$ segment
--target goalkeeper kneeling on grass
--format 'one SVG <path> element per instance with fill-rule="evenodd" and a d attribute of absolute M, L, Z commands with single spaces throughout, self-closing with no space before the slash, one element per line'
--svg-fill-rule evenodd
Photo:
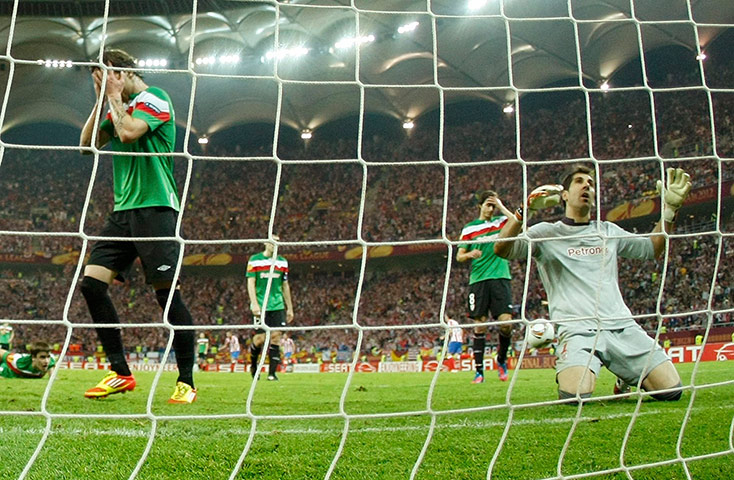
<path fill-rule="evenodd" d="M 594 390 L 597 376 L 603 364 L 618 377 L 614 393 L 626 393 L 631 385 L 640 385 L 657 400 L 678 400 L 681 396 L 681 380 L 674 366 L 663 350 L 635 321 L 623 300 L 618 283 L 617 257 L 652 260 L 662 255 L 665 248 L 665 235 L 638 237 L 607 221 L 590 220 L 595 200 L 595 183 L 593 169 L 577 164 L 564 174 L 562 185 L 546 185 L 533 190 L 528 199 L 527 214 L 565 202 L 565 218 L 554 223 L 542 222 L 527 229 L 526 236 L 531 239 L 546 239 L 532 242 L 532 254 L 548 297 L 551 318 L 557 325 L 559 344 L 557 350 L 556 378 L 560 399 L 589 398 Z M 671 232 L 676 214 L 691 189 L 690 176 L 681 169 L 668 168 L 666 186 L 659 181 L 657 187 L 661 196 L 662 218 L 653 229 L 653 233 Z M 518 209 L 515 216 L 508 221 L 494 246 L 496 254 L 509 259 L 527 259 L 529 246 L 528 240 L 516 238 L 522 228 L 524 209 Z"/>

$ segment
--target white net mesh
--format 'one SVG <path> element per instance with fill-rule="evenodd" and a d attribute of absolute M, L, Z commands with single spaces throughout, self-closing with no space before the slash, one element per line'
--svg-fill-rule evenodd
<path fill-rule="evenodd" d="M 183 288 L 198 330 L 207 330 L 216 342 L 228 329 L 248 337 L 253 330 L 240 261 L 277 233 L 279 252 L 292 260 L 296 321 L 288 329 L 320 359 L 340 358 L 350 368 L 325 406 L 287 401 L 316 394 L 322 380 L 272 391 L 253 382 L 233 404 L 211 405 L 190 414 L 159 409 L 171 363 L 139 364 L 152 371 L 145 400 L 111 407 L 65 399 L 76 372 L 55 369 L 36 403 L 0 405 L 0 433 L 16 437 L 22 461 L 3 472 L 10 478 L 47 478 L 57 460 L 70 475 L 102 478 L 109 466 L 96 449 L 121 437 L 114 477 L 167 478 L 183 463 L 192 437 L 224 431 L 221 459 L 201 447 L 195 455 L 215 459 L 193 478 L 225 474 L 234 479 L 262 475 L 281 435 L 300 439 L 283 457 L 305 469 L 290 471 L 280 465 L 266 475 L 298 477 L 457 478 L 549 478 L 729 478 L 732 473 L 734 419 L 731 374 L 705 361 L 705 348 L 731 334 L 731 211 L 734 72 L 725 59 L 734 13 L 729 6 L 680 1 L 663 13 L 655 2 L 465 2 L 353 2 L 161 2 L 152 7 L 129 2 L 82 2 L 69 30 L 47 28 L 68 15 L 69 2 L 13 2 L 4 25 L 4 94 L 0 119 L 0 181 L 5 192 L 0 230 L 6 262 L 2 280 L 8 305 L 0 319 L 15 327 L 17 347 L 33 340 L 58 341 L 62 364 L 95 353 L 94 329 L 76 287 L 90 246 L 112 205 L 111 152 L 94 150 L 93 162 L 78 157 L 76 126 L 69 141 L 44 141 L 45 123 L 82 124 L 91 106 L 87 67 L 99 64 L 53 40 L 77 41 L 88 57 L 99 59 L 103 47 L 119 46 L 144 56 L 146 81 L 171 92 L 181 133 L 175 157 L 182 204 L 175 240 L 183 246 L 176 276 L 188 265 L 210 265 L 186 278 Z M 674 405 L 653 403 L 635 390 L 622 404 L 611 397 L 610 378 L 600 378 L 595 396 L 575 408 L 558 405 L 552 371 L 516 367 L 508 384 L 469 393 L 441 368 L 399 385 L 364 379 L 359 367 L 384 354 L 398 368 L 426 368 L 416 355 L 440 357 L 447 344 L 444 314 L 463 315 L 468 271 L 454 262 L 458 231 L 475 214 L 474 193 L 494 186 L 508 206 L 518 205 L 537 184 L 556 183 L 565 166 L 582 161 L 596 168 L 599 190 L 596 217 L 619 220 L 626 228 L 646 235 L 659 212 L 652 189 L 668 166 L 682 166 L 693 176 L 694 191 L 658 265 L 620 262 L 620 287 L 638 322 L 662 342 L 665 329 L 699 332 L 701 345 L 681 346 L 680 358 L 696 361 L 681 373 L 686 394 Z M 171 353 L 173 329 L 138 274 L 113 293 L 127 347 L 163 360 Z M 532 263 L 513 263 L 515 366 L 533 366 L 522 343 L 524 323 L 548 315 L 542 287 Z M 201 405 L 215 396 L 206 374 L 197 375 Z M 15 403 L 27 390 L 3 381 L 4 397 Z M 719 54 L 706 63 L 704 48 L 719 40 Z M 367 390 L 373 397 L 365 406 L 355 401 L 355 393 Z M 171 50 L 179 59 L 163 64 L 154 58 Z M 84 438 L 65 448 L 53 439 Z M 342 358 L 331 344 L 348 346 Z M 216 427 L 188 430 L 211 420 Z M 414 119 L 416 131 L 401 133 Z"/>

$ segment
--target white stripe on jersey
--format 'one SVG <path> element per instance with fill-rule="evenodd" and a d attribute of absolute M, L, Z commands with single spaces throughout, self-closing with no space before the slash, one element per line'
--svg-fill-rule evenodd
<path fill-rule="evenodd" d="M 468 226 L 463 229 L 461 233 L 461 238 L 472 233 L 492 227 L 499 227 L 506 219 L 506 217 L 502 216 L 493 221 L 486 221 L 480 224 Z"/>
<path fill-rule="evenodd" d="M 252 268 L 265 267 L 269 267 L 273 262 L 270 260 L 256 260 L 248 262 Z M 288 261 L 279 259 L 274 262 L 276 268 L 288 269 Z"/>
<path fill-rule="evenodd" d="M 154 107 L 162 113 L 170 113 L 169 103 L 163 99 L 146 90 L 142 92 L 137 96 L 133 99 L 130 105 L 134 108 L 139 103 L 145 103 L 152 107 Z"/>

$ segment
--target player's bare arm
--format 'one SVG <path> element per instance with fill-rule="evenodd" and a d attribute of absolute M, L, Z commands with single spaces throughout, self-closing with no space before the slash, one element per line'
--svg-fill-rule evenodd
<path fill-rule="evenodd" d="M 495 209 L 502 213 L 505 217 L 509 218 L 514 217 L 514 213 L 505 206 L 501 200 L 499 196 L 492 196 L 487 199 L 487 202 L 491 205 L 493 205 Z"/>
<path fill-rule="evenodd" d="M 126 110 L 123 100 L 126 82 L 136 82 L 141 80 L 131 73 L 125 72 L 109 71 L 107 76 L 106 93 L 110 108 L 110 112 L 116 133 L 122 143 L 132 143 L 144 135 L 148 130 L 148 124 L 143 120 L 133 118 Z"/>
<path fill-rule="evenodd" d="M 466 262 L 464 261 L 480 258 L 482 254 L 481 250 L 475 249 L 468 251 L 464 248 L 459 247 L 456 258 L 458 262 Z"/>
<path fill-rule="evenodd" d="M 103 119 L 105 102 L 106 97 L 101 94 L 102 78 L 102 74 L 100 69 L 96 69 L 92 72 L 92 76 L 96 97 L 95 103 L 89 116 L 81 132 L 80 139 L 80 146 L 86 147 L 91 146 L 92 138 L 95 127 L 97 127 L 96 148 L 100 149 L 106 145 L 110 140 L 110 136 L 104 131 L 98 128 Z M 91 151 L 83 150 L 81 154 L 91 154 Z"/>
<path fill-rule="evenodd" d="M 247 280 L 247 286 L 248 294 L 250 301 L 250 307 L 253 315 L 257 316 L 261 315 L 261 308 L 257 300 L 256 287 L 256 277 L 249 277 Z"/>
<path fill-rule="evenodd" d="M 287 323 L 291 323 L 294 317 L 294 311 L 292 302 L 291 291 L 288 281 L 284 281 L 282 284 L 283 298 L 285 303 L 286 309 L 286 319 Z"/>

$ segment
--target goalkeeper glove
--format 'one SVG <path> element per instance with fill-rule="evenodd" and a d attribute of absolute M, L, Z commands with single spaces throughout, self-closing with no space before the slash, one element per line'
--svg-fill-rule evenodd
<path fill-rule="evenodd" d="M 690 176 L 682 168 L 668 168 L 666 185 L 660 180 L 657 181 L 656 189 L 660 196 L 663 220 L 670 223 L 674 222 L 678 210 L 682 205 L 691 190 Z"/>
<path fill-rule="evenodd" d="M 539 210 L 553 207 L 559 204 L 561 200 L 561 193 L 563 190 L 563 185 L 544 185 L 534 189 L 528 197 L 526 206 L 529 219 L 533 214 Z M 518 209 L 516 213 L 518 220 L 522 220 L 522 209 Z"/>

